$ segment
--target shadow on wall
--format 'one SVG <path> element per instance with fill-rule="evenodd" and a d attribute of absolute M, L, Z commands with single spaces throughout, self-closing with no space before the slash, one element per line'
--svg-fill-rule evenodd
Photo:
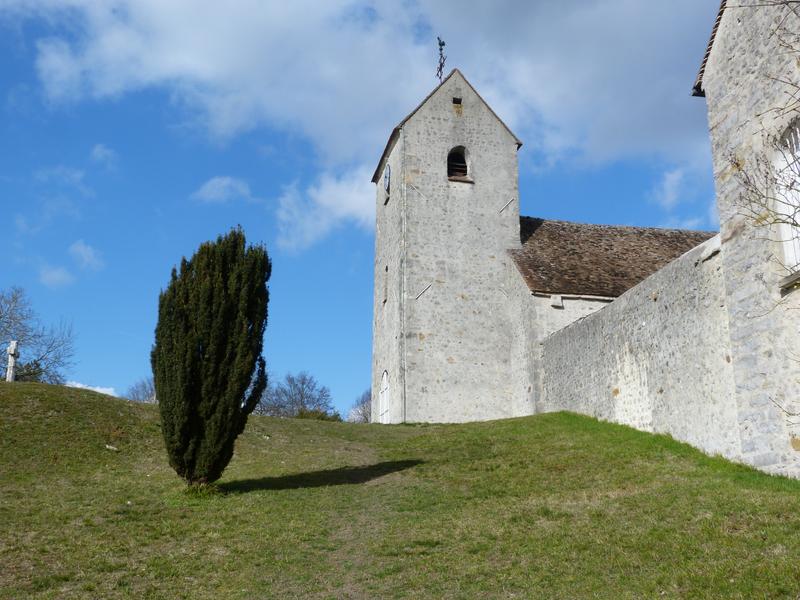
<path fill-rule="evenodd" d="M 520 218 L 520 241 L 523 246 L 533 234 L 541 227 L 544 222 L 542 218 L 525 217 Z"/>
<path fill-rule="evenodd" d="M 274 477 L 267 477 L 256 479 L 248 479 L 223 483 L 218 486 L 222 491 L 230 493 L 242 493 L 261 490 L 278 490 L 319 487 L 338 485 L 361 484 L 388 474 L 408 469 L 423 463 L 423 460 L 384 461 L 373 465 L 354 467 L 347 467 Z"/>

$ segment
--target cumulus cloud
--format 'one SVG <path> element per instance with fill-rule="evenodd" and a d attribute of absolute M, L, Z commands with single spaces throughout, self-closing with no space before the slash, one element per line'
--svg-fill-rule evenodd
<path fill-rule="evenodd" d="M 237 178 L 226 176 L 218 176 L 210 179 L 191 194 L 190 198 L 207 203 L 223 203 L 239 199 L 250 201 L 255 201 L 259 200 L 252 195 L 249 185 L 244 181 Z"/>
<path fill-rule="evenodd" d="M 103 394 L 112 396 L 116 396 L 115 388 L 111 387 L 95 386 L 89 385 L 74 381 L 68 381 L 64 384 L 68 387 L 90 390 Z"/>
<path fill-rule="evenodd" d="M 74 276 L 64 267 L 45 265 L 39 268 L 39 281 L 44 285 L 51 288 L 59 288 L 69 285 L 74 282 Z"/>
<path fill-rule="evenodd" d="M 708 3 L 679 0 L 670 3 L 632 2 L 628 0 L 585 0 L 566 3 L 532 2 L 523 3 L 507 0 L 470 6 L 470 10 L 452 10 L 451 4 L 425 0 L 426 10 L 448 43 L 451 57 L 470 65 L 468 73 L 481 82 L 482 95 L 523 134 L 526 142 L 548 156 L 575 157 L 595 163 L 641 155 L 691 161 L 707 145 L 704 102 L 688 97 L 718 6 Z"/>
<path fill-rule="evenodd" d="M 284 249 L 297 251 L 308 247 L 342 224 L 352 223 L 367 231 L 373 229 L 375 216 L 374 188 L 370 181 L 370 170 L 365 166 L 360 166 L 338 176 L 329 173 L 322 176 L 318 182 L 302 190 L 295 184 L 286 187 L 278 202 L 279 246 Z"/>
<path fill-rule="evenodd" d="M 108 168 L 113 168 L 116 164 L 117 158 L 117 154 L 114 150 L 102 143 L 99 143 L 94 145 L 90 153 L 90 157 L 93 162 L 100 164 Z"/>
<path fill-rule="evenodd" d="M 34 14 L 68 12 L 80 26 L 77 37 L 62 31 L 38 41 L 37 69 L 47 94 L 54 101 L 116 96 L 128 91 L 155 86 L 166 87 L 201 116 L 213 134 L 227 136 L 264 124 L 302 132 L 321 150 L 325 160 L 346 162 L 377 150 L 388 130 L 435 82 L 431 73 L 435 58 L 434 30 L 448 41 L 449 66 L 460 66 L 509 123 L 519 127 L 529 143 L 547 153 L 577 152 L 592 160 L 608 160 L 641 152 L 686 155 L 705 142 L 704 102 L 687 98 L 717 9 L 713 4 L 687 0 L 659 4 L 614 0 L 576 0 L 568 5 L 507 0 L 464 7 L 462 3 L 427 0 L 398 4 L 335 0 L 323 3 L 307 0 L 279 4 L 245 0 L 235 3 L 142 0 L 100 4 L 87 0 L 64 2 L 11 3 Z"/>
<path fill-rule="evenodd" d="M 263 126 L 305 138 L 314 150 L 320 169 L 331 177 L 302 192 L 289 189 L 280 205 L 282 227 L 297 203 L 329 209 L 324 216 L 351 215 L 352 206 L 337 211 L 311 197 L 312 190 L 349 179 L 349 165 L 375 162 L 391 128 L 435 85 L 436 32 L 447 40 L 448 67 L 459 67 L 497 112 L 526 143 L 526 161 L 541 169 L 561 160 L 592 166 L 620 160 L 660 160 L 680 168 L 709 171 L 704 101 L 688 97 L 717 9 L 714 3 L 680 0 L 658 3 L 623 0 L 575 0 L 568 3 L 505 1 L 486 3 L 426 0 L 398 3 L 375 3 L 357 0 L 296 0 L 290 3 L 268 3 L 252 0 L 227 3 L 186 0 L 123 0 L 102 4 L 89 0 L 5 0 L 5 10 L 22 17 L 45 17 L 53 24 L 48 35 L 37 40 L 36 69 L 46 95 L 54 104 L 115 97 L 147 88 L 163 89 L 214 137 L 225 138 Z"/>
<path fill-rule="evenodd" d="M 419 10 L 400 6 L 375 7 L 353 0 L 299 0 L 289 3 L 266 3 L 254 0 L 227 3 L 174 0 L 168 3 L 146 0 L 97 3 L 90 0 L 73 0 L 69 2 L 16 2 L 16 14 L 47 15 L 52 22 L 67 22 L 71 25 L 37 41 L 36 69 L 47 96 L 52 103 L 71 103 L 87 98 L 114 98 L 131 91 L 155 87 L 167 89 L 175 100 L 190 109 L 214 136 L 224 138 L 264 125 L 309 138 L 323 160 L 338 163 L 350 161 L 386 134 L 386 128 L 433 85 L 430 50 L 415 41 Z"/>
<path fill-rule="evenodd" d="M 87 244 L 81 238 L 70 245 L 68 250 L 70 255 L 80 268 L 86 270 L 98 270 L 104 267 L 104 262 L 98 250 Z"/>

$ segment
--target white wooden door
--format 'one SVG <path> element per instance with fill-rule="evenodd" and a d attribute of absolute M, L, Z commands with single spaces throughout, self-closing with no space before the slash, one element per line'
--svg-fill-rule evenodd
<path fill-rule="evenodd" d="M 388 371 L 383 371 L 379 393 L 379 414 L 378 423 L 389 423 L 389 408 L 390 404 L 389 387 L 389 382 Z"/>

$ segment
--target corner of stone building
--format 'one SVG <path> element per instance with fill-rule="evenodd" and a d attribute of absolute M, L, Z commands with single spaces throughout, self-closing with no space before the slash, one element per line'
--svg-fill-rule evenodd
<path fill-rule="evenodd" d="M 792 358 L 792 351 L 800 345 L 800 294 L 781 295 L 780 246 L 768 230 L 742 208 L 746 201 L 740 175 L 760 160 L 771 160 L 764 154 L 769 140 L 780 134 L 781 127 L 788 126 L 787 116 L 777 109 L 784 100 L 788 77 L 800 84 L 800 65 L 779 48 L 774 29 L 782 17 L 783 5 L 764 6 L 724 11 L 704 76 L 721 236 L 722 264 L 725 285 L 738 431 L 742 461 L 769 472 L 800 475 L 800 444 L 796 440 L 800 433 L 788 417 L 794 410 L 793 399 L 800 397 L 800 364 Z"/>

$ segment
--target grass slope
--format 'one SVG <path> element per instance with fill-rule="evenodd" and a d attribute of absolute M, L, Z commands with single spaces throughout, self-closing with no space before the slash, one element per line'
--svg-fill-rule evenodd
<path fill-rule="evenodd" d="M 800 586 L 800 482 L 769 476 L 707 456 L 672 440 L 570 414 L 552 414 L 497 422 L 452 426 L 374 426 L 252 417 L 221 483 L 224 495 L 189 495 L 164 460 L 157 410 L 81 390 L 33 384 L 0 384 L 0 598 L 258 598 L 262 597 L 359 598 L 487 598 L 797 597 Z"/>

